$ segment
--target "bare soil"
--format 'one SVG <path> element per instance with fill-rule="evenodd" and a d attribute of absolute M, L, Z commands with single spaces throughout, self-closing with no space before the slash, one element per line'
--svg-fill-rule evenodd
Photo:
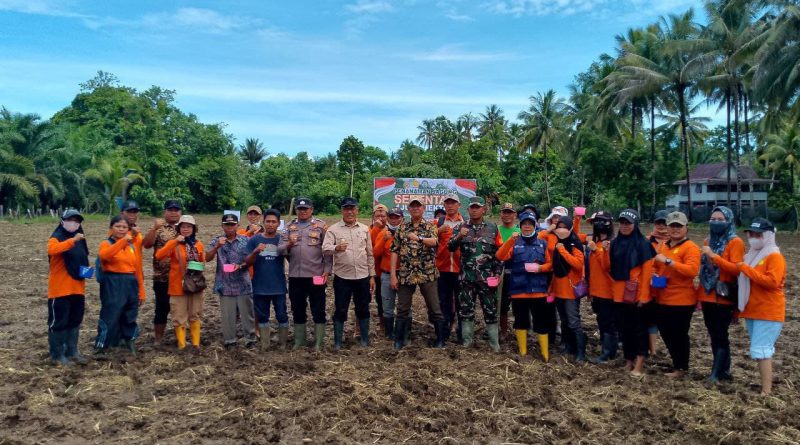
<path fill-rule="evenodd" d="M 617 444 L 678 443 L 800 443 L 800 415 L 797 386 L 800 381 L 800 327 L 797 323 L 800 244 L 797 235 L 779 233 L 778 240 L 789 265 L 787 284 L 787 322 L 776 347 L 774 395 L 760 398 L 756 363 L 748 358 L 747 338 L 743 322 L 731 327 L 734 382 L 715 387 L 704 383 L 711 364 L 710 346 L 700 312 L 693 318 L 691 371 L 683 380 L 672 381 L 660 375 L 670 364 L 662 343 L 660 356 L 649 360 L 644 380 L 631 379 L 618 363 L 611 365 L 578 364 L 556 353 L 548 365 L 535 358 L 519 360 L 513 343 L 504 344 L 502 354 L 492 354 L 478 331 L 476 348 L 468 350 L 450 343 L 444 351 L 427 347 L 432 330 L 427 326 L 424 303 L 416 298 L 413 344 L 399 353 L 382 337 L 374 307 L 369 349 L 354 345 L 351 322 L 347 328 L 348 344 L 344 351 L 315 354 L 311 350 L 261 353 L 241 347 L 227 352 L 221 345 L 218 297 L 207 293 L 200 353 L 177 352 L 171 332 L 166 339 L 171 346 L 155 349 L 152 340 L 153 299 L 150 284 L 150 250 L 145 258 L 148 298 L 139 315 L 142 333 L 136 358 L 118 351 L 112 361 L 93 361 L 85 367 L 54 367 L 48 363 L 46 332 L 46 283 L 48 268 L 45 244 L 56 223 L 14 224 L 0 220 L 0 383 L 0 444 L 149 443 L 585 443 Z M 81 331 L 81 352 L 90 355 L 99 310 L 98 285 L 92 279 L 87 287 L 87 311 Z M 595 318 L 587 304 L 583 304 L 583 324 L 590 336 L 589 356 L 600 354 Z M 105 222 L 86 222 L 86 231 L 93 254 L 107 231 Z M 218 217 L 199 217 L 203 241 L 217 233 Z"/>

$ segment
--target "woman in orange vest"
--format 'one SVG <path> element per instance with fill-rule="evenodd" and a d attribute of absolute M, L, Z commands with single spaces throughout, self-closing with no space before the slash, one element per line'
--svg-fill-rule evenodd
<path fill-rule="evenodd" d="M 574 354 L 577 361 L 585 360 L 586 337 L 581 325 L 580 310 L 580 300 L 576 296 L 574 288 L 584 279 L 584 258 L 583 245 L 578 237 L 573 231 L 573 220 L 567 216 L 560 216 L 553 232 L 557 239 L 552 257 L 553 271 L 553 276 L 549 291 L 556 297 L 556 306 L 561 322 L 562 339 L 567 353 Z"/>
<path fill-rule="evenodd" d="M 101 305 L 95 344 L 96 354 L 102 354 L 111 346 L 122 345 L 127 347 L 131 353 L 136 354 L 135 341 L 139 333 L 137 322 L 138 308 L 145 299 L 140 297 L 138 276 L 140 276 L 142 264 L 133 244 L 133 238 L 129 232 L 129 224 L 123 215 L 117 215 L 111 219 L 109 226 L 111 231 L 111 236 L 100 244 L 98 255 L 100 260 L 102 272 L 100 284 L 100 295 Z"/>
<path fill-rule="evenodd" d="M 655 274 L 666 279 L 665 287 L 657 290 L 658 316 L 658 328 L 672 358 L 673 370 L 665 375 L 675 378 L 680 377 L 689 369 L 690 347 L 689 330 L 693 313 L 697 304 L 697 293 L 693 282 L 699 273 L 701 258 L 700 248 L 687 238 L 688 230 L 688 218 L 681 212 L 671 212 L 666 221 L 669 228 L 670 240 L 661 245 L 655 259 Z"/>
<path fill-rule="evenodd" d="M 178 223 L 178 237 L 166 243 L 155 255 L 156 259 L 161 260 L 170 258 L 169 290 L 170 300 L 170 310 L 174 324 L 178 348 L 182 350 L 186 347 L 186 324 L 189 323 L 191 345 L 197 349 L 200 345 L 200 332 L 204 290 L 190 293 L 184 290 L 184 278 L 190 271 L 190 263 L 205 263 L 204 247 L 201 241 L 196 238 L 197 232 L 197 226 L 194 218 L 189 215 L 182 215 Z"/>
<path fill-rule="evenodd" d="M 592 225 L 591 239 L 587 242 L 588 268 L 586 274 L 588 280 L 592 311 L 597 315 L 598 328 L 600 332 L 602 353 L 594 362 L 603 363 L 615 359 L 618 347 L 619 313 L 613 300 L 613 281 L 607 269 L 603 267 L 606 254 L 614 237 L 613 216 L 609 213 L 601 210 L 595 213 L 586 221 Z"/>
<path fill-rule="evenodd" d="M 745 321 L 750 338 L 750 356 L 757 361 L 762 384 L 761 395 L 770 395 L 772 387 L 772 358 L 775 350 L 774 346 L 780 334 L 785 318 L 785 295 L 784 290 L 786 271 L 785 260 L 775 242 L 775 228 L 768 220 L 756 217 L 746 231 L 750 248 L 742 262 L 736 263 L 740 273 L 738 280 L 739 290 L 738 307 Z"/>
<path fill-rule="evenodd" d="M 69 209 L 63 213 L 60 223 L 48 240 L 47 249 L 49 261 L 48 292 L 48 341 L 51 361 L 57 365 L 69 365 L 74 362 L 84 364 L 88 361 L 78 352 L 79 332 L 85 309 L 85 276 L 80 272 L 88 267 L 88 249 L 85 239 L 82 226 L 83 217 L 77 210 Z"/>
<path fill-rule="evenodd" d="M 699 278 L 698 298 L 701 302 L 704 321 L 710 337 L 713 359 L 712 371 L 709 380 L 713 382 L 731 379 L 730 371 L 731 359 L 728 330 L 734 313 L 734 302 L 738 297 L 737 279 L 740 272 L 736 264 L 742 261 L 744 256 L 744 242 L 736 234 L 735 220 L 732 210 L 723 206 L 713 208 L 709 224 L 710 235 L 704 242 L 702 260 Z"/>

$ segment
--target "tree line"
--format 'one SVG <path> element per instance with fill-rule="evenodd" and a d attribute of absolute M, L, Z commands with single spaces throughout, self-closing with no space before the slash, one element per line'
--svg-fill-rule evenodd
<path fill-rule="evenodd" d="M 544 206 L 581 204 L 615 209 L 633 205 L 646 212 L 662 206 L 666 196 L 675 193 L 674 180 L 685 179 L 694 164 L 727 161 L 736 173 L 744 165 L 752 166 L 759 174 L 780 181 L 770 191 L 770 206 L 783 207 L 797 204 L 795 177 L 800 160 L 800 7 L 791 1 L 722 0 L 705 2 L 706 23 L 697 23 L 694 10 L 662 17 L 656 22 L 617 35 L 615 54 L 602 54 L 569 85 L 569 97 L 559 97 L 553 89 L 531 95 L 529 106 L 511 116 L 495 105 L 451 119 L 443 116 L 422 120 L 418 134 L 390 152 L 365 144 L 354 136 L 347 136 L 336 151 L 323 156 L 272 154 L 258 139 L 247 139 L 238 148 L 223 124 L 206 124 L 175 107 L 175 91 L 154 86 L 142 92 L 122 85 L 114 75 L 100 71 L 96 77 L 82 84 L 72 103 L 46 121 L 35 114 L 15 113 L 0 107 L 0 203 L 8 207 L 77 207 L 97 212 L 113 211 L 115 196 L 127 196 L 153 211 L 167 198 L 181 199 L 189 211 L 212 212 L 257 203 L 287 210 L 293 196 L 309 196 L 321 212 L 335 212 L 339 197 L 352 194 L 370 208 L 373 176 L 474 178 L 487 202 L 532 202 Z M 708 128 L 709 119 L 698 115 L 702 106 L 716 107 L 726 117 L 725 125 Z M 741 206 L 739 174 L 728 177 L 729 200 Z"/>

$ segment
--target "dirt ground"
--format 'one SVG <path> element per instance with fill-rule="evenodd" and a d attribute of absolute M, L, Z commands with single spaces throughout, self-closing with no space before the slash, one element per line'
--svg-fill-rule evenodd
<path fill-rule="evenodd" d="M 800 408 L 797 404 L 800 379 L 800 327 L 797 323 L 800 244 L 797 235 L 779 234 L 778 241 L 789 263 L 787 322 L 776 347 L 774 396 L 759 397 L 757 365 L 747 357 L 747 336 L 742 322 L 731 327 L 735 382 L 712 388 L 704 383 L 711 364 L 710 349 L 701 314 L 695 313 L 692 326 L 691 372 L 682 380 L 673 382 L 659 374 L 670 364 L 662 343 L 660 355 L 649 361 L 644 380 L 631 379 L 618 363 L 611 365 L 577 364 L 557 354 L 548 365 L 533 359 L 519 360 L 512 343 L 504 344 L 502 354 L 492 353 L 478 332 L 477 346 L 469 351 L 450 343 L 444 351 L 426 347 L 432 330 L 424 324 L 425 310 L 421 297 L 415 300 L 414 344 L 398 353 L 378 332 L 377 318 L 372 319 L 371 347 L 363 349 L 352 341 L 352 323 L 347 324 L 349 344 L 339 353 L 332 352 L 330 326 L 327 341 L 330 350 L 320 354 L 309 351 L 259 353 L 242 347 L 228 353 L 221 345 L 218 297 L 206 293 L 202 350 L 197 354 L 178 351 L 172 346 L 156 351 L 152 342 L 153 297 L 150 287 L 150 250 L 145 253 L 148 298 L 139 315 L 142 333 L 136 358 L 119 351 L 115 360 L 68 368 L 56 368 L 48 364 L 46 333 L 46 283 L 48 268 L 45 244 L 56 222 L 24 225 L 0 221 L 0 416 L 0 444 L 149 443 L 591 443 L 612 444 L 683 443 L 800 443 Z M 93 279 L 87 287 L 87 311 L 81 331 L 81 350 L 90 355 L 99 310 L 98 287 Z M 595 319 L 587 303 L 583 305 L 583 324 L 590 337 L 589 356 L 600 354 Z M 105 234 L 106 222 L 86 222 L 89 244 L 93 255 Z M 218 232 L 218 217 L 199 217 L 204 242 Z"/>

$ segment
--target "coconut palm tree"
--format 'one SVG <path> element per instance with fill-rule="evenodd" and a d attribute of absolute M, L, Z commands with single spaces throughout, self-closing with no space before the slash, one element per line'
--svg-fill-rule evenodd
<path fill-rule="evenodd" d="M 524 133 L 520 148 L 528 150 L 531 155 L 536 151 L 542 150 L 544 158 L 544 169 L 545 193 L 548 209 L 551 205 L 549 191 L 548 162 L 548 148 L 560 137 L 565 133 L 567 118 L 568 105 L 561 99 L 557 97 L 555 91 L 551 89 L 544 93 L 538 93 L 530 98 L 531 103 L 528 109 L 520 112 L 518 117 L 522 122 Z"/>
<path fill-rule="evenodd" d="M 261 162 L 268 154 L 267 150 L 264 148 L 263 143 L 256 138 L 247 138 L 244 145 L 239 148 L 239 156 L 251 166 L 255 166 Z"/>
<path fill-rule="evenodd" d="M 470 112 L 459 117 L 456 122 L 456 131 L 458 135 L 458 141 L 459 143 L 472 141 L 474 132 L 479 126 L 479 120 Z"/>
<path fill-rule="evenodd" d="M 130 186 L 136 183 L 147 183 L 146 178 L 137 172 L 142 171 L 139 165 L 132 161 L 118 158 L 103 159 L 96 163 L 96 167 L 85 171 L 84 176 L 88 179 L 94 180 L 103 188 L 102 196 L 104 200 L 109 206 L 109 213 L 111 213 L 115 207 L 114 198 L 120 196 L 125 199 Z"/>
<path fill-rule="evenodd" d="M 494 130 L 494 128 L 498 125 L 504 128 L 506 125 L 506 121 L 503 111 L 497 105 L 493 104 L 486 107 L 485 113 L 479 114 L 478 132 L 478 136 L 482 137 Z"/>
<path fill-rule="evenodd" d="M 775 2 L 783 7 L 775 16 L 768 14 L 763 20 L 767 20 L 770 26 L 765 26 L 760 36 L 752 44 L 759 46 L 753 59 L 755 63 L 752 70 L 753 80 L 753 91 L 756 100 L 783 109 L 793 108 L 794 114 L 800 113 L 800 102 L 796 99 L 800 90 L 800 78 L 797 74 L 800 70 L 800 47 L 797 43 L 800 39 L 800 5 L 790 1 L 785 2 Z"/>
<path fill-rule="evenodd" d="M 425 119 L 420 126 L 416 127 L 420 132 L 416 140 L 417 142 L 428 150 L 432 149 L 436 135 L 435 136 L 436 130 L 434 120 L 430 119 Z"/>
<path fill-rule="evenodd" d="M 776 173 L 783 171 L 788 170 L 790 174 L 790 189 L 793 197 L 795 194 L 795 186 L 794 182 L 795 174 L 800 164 L 800 126 L 796 119 L 786 121 L 778 133 L 769 134 L 766 139 L 768 143 L 762 156 L 763 160 L 769 161 L 769 168 Z"/>

